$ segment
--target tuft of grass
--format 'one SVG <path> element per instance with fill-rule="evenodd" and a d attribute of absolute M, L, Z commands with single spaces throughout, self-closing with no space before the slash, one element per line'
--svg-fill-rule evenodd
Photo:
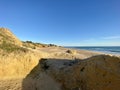
<path fill-rule="evenodd" d="M 5 42 L 4 40 L 1 45 L 0 43 L 0 49 L 1 49 L 6 52 L 11 53 L 11 52 L 15 52 L 18 51 L 16 52 L 22 51 L 23 52 L 27 52 L 27 49 L 13 44 Z"/>

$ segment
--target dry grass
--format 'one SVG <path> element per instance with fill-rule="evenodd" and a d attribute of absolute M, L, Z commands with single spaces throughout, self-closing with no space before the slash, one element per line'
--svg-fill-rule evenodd
<path fill-rule="evenodd" d="M 0 28 L 0 42 L 1 44 L 4 40 L 5 41 L 9 43 L 11 43 L 15 45 L 22 46 L 22 42 L 8 29 L 6 28 Z"/>

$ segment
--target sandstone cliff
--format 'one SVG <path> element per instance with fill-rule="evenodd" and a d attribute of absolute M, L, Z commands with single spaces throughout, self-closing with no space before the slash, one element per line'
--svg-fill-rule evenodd
<path fill-rule="evenodd" d="M 80 61 L 82 60 L 73 60 L 49 59 L 42 59 L 39 63 L 23 81 L 23 89 L 21 90 L 120 90 L 120 58 L 110 56 L 102 55 L 98 55 L 100 56 L 96 56 Z"/>

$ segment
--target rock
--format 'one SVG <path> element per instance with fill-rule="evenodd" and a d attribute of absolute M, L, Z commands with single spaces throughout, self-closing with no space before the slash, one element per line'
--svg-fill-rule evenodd
<path fill-rule="evenodd" d="M 32 70 L 24 80 L 23 82 L 23 86 L 27 86 L 26 85 L 26 82 L 28 87 L 29 87 L 33 86 L 34 88 L 29 90 L 46 90 L 50 87 L 51 88 L 52 86 L 52 90 L 120 90 L 120 58 L 115 57 L 111 56 L 103 55 L 98 55 L 100 56 L 96 56 L 86 59 L 75 62 L 72 60 L 68 60 L 52 59 L 44 60 L 40 61 L 38 65 Z M 32 85 L 26 80 L 30 81 L 29 80 L 30 77 L 35 84 L 32 84 Z M 44 68 L 44 64 L 46 68 L 46 64 L 49 68 L 49 69 Z M 41 77 L 41 76 L 43 73 L 45 77 Z M 23 90 L 28 90 L 24 88 L 25 87 L 23 87 Z M 35 86 L 38 84 L 40 84 L 39 86 Z M 43 89 L 46 87 L 48 87 L 47 89 Z M 42 86 L 41 87 L 41 83 L 43 82 Z M 68 65 L 71 64 L 72 62 L 72 65 Z M 44 83 L 47 82 L 47 84 Z M 50 88 L 49 90 L 51 90 Z"/>
<path fill-rule="evenodd" d="M 70 49 L 65 52 L 67 53 L 76 55 L 74 54 L 76 54 L 76 50 L 70 50 Z"/>

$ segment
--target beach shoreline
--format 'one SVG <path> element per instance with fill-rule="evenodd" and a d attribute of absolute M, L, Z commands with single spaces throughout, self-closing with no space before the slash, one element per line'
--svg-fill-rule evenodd
<path fill-rule="evenodd" d="M 115 54 L 111 54 L 97 51 L 93 51 L 80 49 L 71 48 L 61 47 L 47 47 L 45 48 L 39 48 L 38 51 L 46 53 L 48 53 L 49 57 L 47 58 L 56 58 L 61 59 L 59 58 L 64 59 L 85 59 L 93 56 L 102 55 L 108 55 L 113 56 L 120 57 L 120 55 Z M 70 53 L 66 51 L 70 50 L 71 52 Z"/>
<path fill-rule="evenodd" d="M 71 47 L 73 48 L 69 47 L 63 47 L 66 48 L 76 50 L 83 52 L 89 52 L 98 54 L 102 55 L 100 54 L 105 55 L 107 55 L 120 57 L 120 53 L 114 53 L 106 51 L 99 51 L 91 50 L 81 49 L 75 48 Z"/>

